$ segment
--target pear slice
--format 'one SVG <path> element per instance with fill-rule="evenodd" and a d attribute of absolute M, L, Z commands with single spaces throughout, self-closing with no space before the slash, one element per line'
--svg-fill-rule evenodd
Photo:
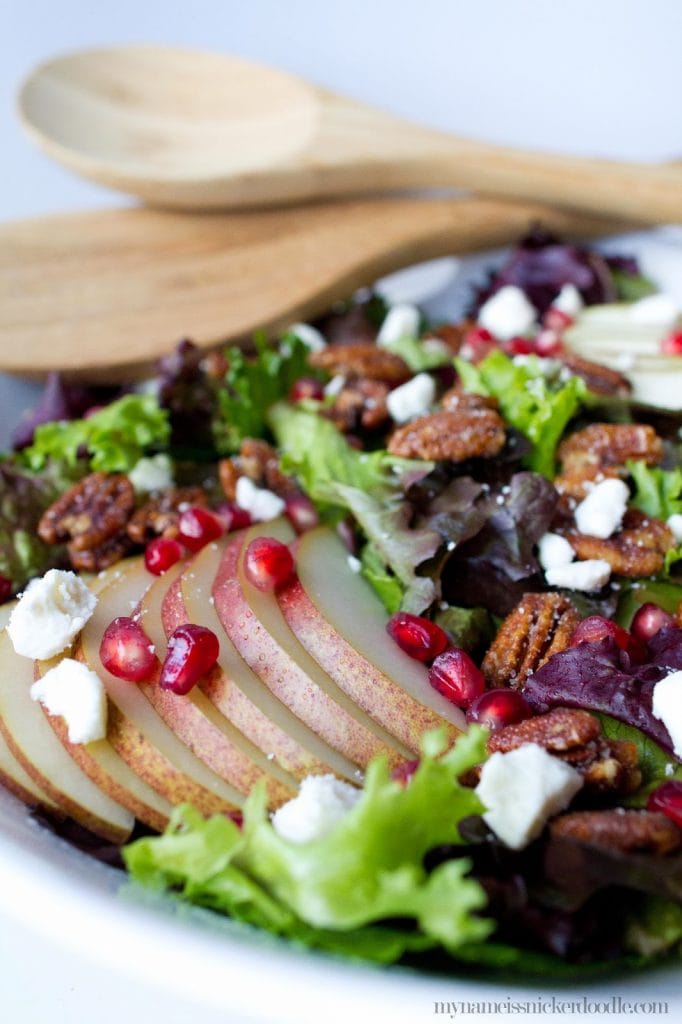
<path fill-rule="evenodd" d="M 140 684 L 140 688 L 161 717 L 180 739 L 190 747 L 216 774 L 225 779 L 246 795 L 261 777 L 266 781 L 269 805 L 275 808 L 296 795 L 297 781 L 247 739 L 214 705 L 197 685 L 186 695 L 180 696 L 160 687 L 157 680 Z M 177 626 L 191 621 L 185 610 L 179 585 L 178 572 L 171 571 L 154 580 L 139 604 L 142 625 L 153 644 L 160 661 L 165 657 L 167 637 Z M 170 593 L 173 599 L 171 616 L 162 614 L 163 600 Z"/>
<path fill-rule="evenodd" d="M 104 669 L 99 656 L 100 645 L 105 629 L 116 616 L 132 614 L 152 580 L 139 557 L 119 564 L 103 574 L 104 584 L 96 609 L 81 634 L 79 656 L 101 677 L 109 698 L 108 727 L 107 739 L 115 750 L 137 775 L 172 804 L 190 801 L 204 814 L 226 812 L 241 807 L 244 801 L 244 795 L 215 774 L 177 737 L 158 714 L 137 685 L 115 677 Z"/>
<path fill-rule="evenodd" d="M 213 587 L 216 610 L 226 632 L 245 661 L 281 701 L 324 740 L 362 768 L 378 753 L 384 753 L 393 766 L 412 756 L 410 751 L 365 714 L 329 677 L 299 643 L 282 616 L 274 594 L 259 591 L 245 579 L 242 568 L 243 553 L 252 539 L 265 534 L 287 542 L 294 535 L 286 522 L 279 520 L 250 528 L 244 536 L 229 543 L 224 552 Z"/>
<path fill-rule="evenodd" d="M 11 752 L 38 787 L 68 815 L 81 825 L 106 840 L 117 844 L 127 841 L 134 824 L 134 815 L 100 790 L 69 756 L 48 723 L 40 705 L 31 699 L 30 688 L 34 680 L 33 661 L 15 654 L 7 632 L 3 631 L 0 635 L 0 728 Z"/>
<path fill-rule="evenodd" d="M 240 656 L 224 631 L 214 605 L 211 590 L 217 567 L 227 544 L 227 539 L 207 546 L 196 555 L 190 567 L 179 579 L 181 594 L 177 589 L 177 583 L 172 584 L 164 601 L 162 613 L 171 622 L 180 602 L 190 620 L 208 627 L 220 638 L 220 650 L 217 667 L 201 684 L 202 693 L 261 750 L 298 779 L 310 774 L 334 774 L 357 782 L 357 766 L 326 743 L 271 692 Z"/>
<path fill-rule="evenodd" d="M 336 534 L 326 527 L 319 527 L 302 535 L 294 546 L 297 577 L 278 594 L 279 605 L 287 622 L 301 643 L 347 694 L 414 751 L 418 753 L 420 736 L 427 729 L 446 724 L 451 742 L 467 727 L 463 712 L 431 687 L 425 667 L 402 652 L 386 632 L 388 617 L 382 604 L 365 580 L 350 568 L 346 549 Z"/>
<path fill-rule="evenodd" d="M 53 813 L 59 811 L 58 805 L 38 786 L 34 780 L 24 769 L 21 764 L 13 755 L 2 733 L 0 731 L 0 784 L 26 805 L 30 807 L 42 807 Z"/>

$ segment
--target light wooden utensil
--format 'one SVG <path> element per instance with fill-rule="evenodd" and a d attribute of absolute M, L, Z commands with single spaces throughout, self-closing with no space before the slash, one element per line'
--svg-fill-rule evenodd
<path fill-rule="evenodd" d="M 532 206 L 473 199 L 445 200 L 391 199 L 311 205 L 283 210 L 225 214 L 183 214 L 140 208 L 55 216 L 0 226 L 0 370 L 38 377 L 55 368 L 65 372 L 70 378 L 110 382 L 141 376 L 184 335 L 205 348 L 225 340 L 241 341 L 260 328 L 272 333 L 324 311 L 330 304 L 385 274 L 421 260 L 515 242 L 535 221 L 568 236 L 609 234 L 615 230 L 613 222 Z"/>
<path fill-rule="evenodd" d="M 18 110 L 29 133 L 48 153 L 78 174 L 160 206 L 201 209 L 263 205 L 410 188 L 457 187 L 485 194 L 539 201 L 652 223 L 682 221 L 682 173 L 674 167 L 575 158 L 490 145 L 427 129 L 314 86 L 291 75 L 225 55 L 155 47 L 127 46 L 82 52 L 52 60 L 38 67 L 22 86 Z"/>

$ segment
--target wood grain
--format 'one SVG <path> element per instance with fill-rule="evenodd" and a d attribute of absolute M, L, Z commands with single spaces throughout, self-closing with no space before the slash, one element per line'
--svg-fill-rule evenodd
<path fill-rule="evenodd" d="M 36 377 L 57 368 L 75 380 L 118 381 L 140 377 L 183 336 L 206 348 L 227 340 L 242 341 L 258 329 L 273 333 L 324 311 L 331 303 L 384 274 L 423 259 L 469 252 L 513 242 L 535 222 L 572 237 L 605 234 L 616 229 L 610 221 L 572 215 L 542 207 L 478 200 L 389 199 L 306 206 L 284 210 L 226 214 L 180 214 L 140 208 L 64 215 L 0 225 L 0 370 Z"/>

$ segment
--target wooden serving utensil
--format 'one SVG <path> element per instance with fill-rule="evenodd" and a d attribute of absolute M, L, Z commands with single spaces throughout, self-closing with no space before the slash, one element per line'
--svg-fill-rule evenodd
<path fill-rule="evenodd" d="M 647 222 L 679 222 L 682 218 L 682 173 L 672 165 L 652 165 L 577 158 L 491 145 L 430 130 L 322 89 L 286 73 L 229 56 L 162 47 L 124 46 L 80 52 L 41 64 L 26 81 L 19 96 L 19 111 L 28 132 L 49 154 L 80 175 L 162 206 L 199 209 L 273 205 L 318 198 L 427 187 L 465 188 L 483 194 L 538 201 Z"/>
<path fill-rule="evenodd" d="M 367 201 L 350 201 L 252 213 L 188 214 L 137 208 L 62 215 L 0 225 L 0 371 L 38 377 L 56 368 L 72 379 L 111 382 L 140 377 L 184 335 L 206 349 L 226 340 L 241 341 L 259 329 L 277 333 L 296 320 L 318 315 L 334 302 L 383 275 L 420 260 L 474 251 L 515 241 L 535 222 L 569 237 L 596 236 L 615 232 L 613 222 L 542 207 L 473 199 L 445 200 L 390 199 Z"/>

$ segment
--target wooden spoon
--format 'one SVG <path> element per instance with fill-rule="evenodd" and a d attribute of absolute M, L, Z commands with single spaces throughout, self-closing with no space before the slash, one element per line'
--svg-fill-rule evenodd
<path fill-rule="evenodd" d="M 376 278 L 413 262 L 509 243 L 519 238 L 534 221 L 567 235 L 599 235 L 615 231 L 613 222 L 578 216 L 542 207 L 471 199 L 447 200 L 390 199 L 311 205 L 296 209 L 226 214 L 171 213 L 141 208 L 64 215 L 0 225 L 0 370 L 37 377 L 57 368 L 73 379 L 108 382 L 140 377 L 183 336 L 189 336 L 203 348 L 251 336 L 256 329 L 279 332 L 296 320 L 314 316 Z"/>
<path fill-rule="evenodd" d="M 19 111 L 29 133 L 51 155 L 82 176 L 164 206 L 199 209 L 267 205 L 311 199 L 419 187 L 459 187 L 485 194 L 529 199 L 650 222 L 679 222 L 682 218 L 682 174 L 673 167 L 582 159 L 489 145 L 426 129 L 314 86 L 288 74 L 223 55 L 157 47 L 127 46 L 81 52 L 39 65 L 24 84 L 19 97 Z"/>

